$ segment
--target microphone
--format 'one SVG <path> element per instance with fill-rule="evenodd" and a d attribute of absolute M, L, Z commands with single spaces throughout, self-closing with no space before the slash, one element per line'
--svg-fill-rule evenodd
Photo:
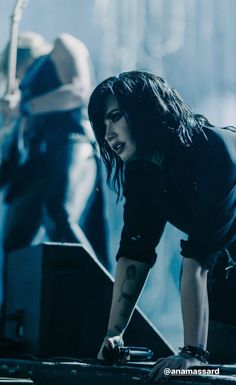
<path fill-rule="evenodd" d="M 145 347 L 125 346 L 123 347 L 115 346 L 114 349 L 109 349 L 106 347 L 104 347 L 102 352 L 103 356 L 106 360 L 110 362 L 114 362 L 119 361 L 117 362 L 134 361 L 144 361 L 151 360 L 153 356 L 153 352 L 149 349 Z"/>

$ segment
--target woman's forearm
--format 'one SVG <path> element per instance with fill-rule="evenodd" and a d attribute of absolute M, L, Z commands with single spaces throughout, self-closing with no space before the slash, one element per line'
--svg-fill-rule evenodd
<path fill-rule="evenodd" d="M 183 263 L 183 269 L 181 281 L 181 299 L 184 330 L 184 344 L 200 347 L 206 350 L 207 341 L 209 312 L 208 309 L 207 280 L 207 270 L 201 267 L 197 261 L 193 259 L 184 258 Z"/>
<path fill-rule="evenodd" d="M 84 104 L 84 97 L 83 93 L 80 88 L 73 84 L 65 84 L 60 87 L 45 94 L 32 99 L 28 103 L 29 113 L 33 115 L 42 114 L 60 111 L 65 111 L 74 109 L 80 107 Z"/>
<path fill-rule="evenodd" d="M 117 264 L 113 294 L 107 334 L 110 337 L 123 333 L 128 324 L 137 301 L 142 290 L 150 268 L 148 264 L 124 258 L 120 258 Z"/>

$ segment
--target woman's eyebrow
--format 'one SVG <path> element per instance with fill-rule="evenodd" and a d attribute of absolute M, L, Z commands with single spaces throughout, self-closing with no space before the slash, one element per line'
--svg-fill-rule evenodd
<path fill-rule="evenodd" d="M 118 108 L 114 108 L 116 109 L 113 109 L 109 111 L 105 114 L 105 119 L 107 119 L 111 118 L 112 114 L 115 112 L 120 112 L 120 109 Z"/>

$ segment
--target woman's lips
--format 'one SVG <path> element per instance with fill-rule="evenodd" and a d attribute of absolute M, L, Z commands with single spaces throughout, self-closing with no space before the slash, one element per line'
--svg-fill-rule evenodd
<path fill-rule="evenodd" d="M 119 155 L 122 153 L 125 147 L 125 143 L 117 143 L 117 144 L 113 146 L 113 152 L 114 150 L 116 154 Z"/>

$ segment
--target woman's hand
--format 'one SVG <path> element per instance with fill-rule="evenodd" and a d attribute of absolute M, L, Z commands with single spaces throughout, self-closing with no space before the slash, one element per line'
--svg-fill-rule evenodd
<path fill-rule="evenodd" d="M 171 374 L 171 370 L 174 369 L 186 369 L 192 366 L 196 366 L 201 365 L 201 363 L 198 359 L 187 354 L 182 354 L 184 355 L 173 355 L 165 358 L 161 358 L 157 360 L 156 364 L 152 370 L 148 377 L 150 383 L 155 383 L 159 381 L 161 380 L 159 379 L 164 379 L 168 380 L 168 378 Z"/>
<path fill-rule="evenodd" d="M 106 360 L 106 359 L 103 355 L 103 349 L 106 348 L 108 349 L 106 350 L 113 350 L 116 346 L 120 347 L 124 346 L 124 344 L 122 336 L 118 335 L 117 336 L 109 337 L 105 337 L 105 338 L 102 344 L 98 354 L 97 357 L 100 360 Z"/>
<path fill-rule="evenodd" d="M 11 118 L 15 118 L 19 116 L 19 107 L 20 97 L 20 93 L 21 92 L 17 91 L 13 94 L 8 94 L 4 96 L 4 97 L 0 99 L 0 112 L 3 116 L 5 120 Z"/>

